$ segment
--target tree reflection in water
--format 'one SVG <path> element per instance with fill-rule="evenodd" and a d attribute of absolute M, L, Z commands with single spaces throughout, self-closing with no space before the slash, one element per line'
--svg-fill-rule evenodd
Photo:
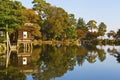
<path fill-rule="evenodd" d="M 99 49 L 94 45 L 85 45 L 83 46 L 82 46 L 79 48 L 78 49 L 77 55 L 76 56 L 78 64 L 79 66 L 81 64 L 82 65 L 86 59 L 89 63 L 95 63 L 96 61 L 97 56 L 98 58 L 101 62 L 105 60 L 106 56 L 106 54 L 104 50 L 105 49 Z M 78 54 L 79 52 L 79 56 Z"/>
<path fill-rule="evenodd" d="M 110 55 L 114 56 L 119 64 L 120 62 L 120 48 L 116 46 L 117 47 L 113 46 L 110 50 L 110 48 L 107 49 L 108 53 L 110 53 Z"/>
<path fill-rule="evenodd" d="M 18 58 L 16 53 L 13 52 L 10 57 L 10 64 L 8 69 L 6 70 L 5 68 L 2 72 L 1 69 L 4 69 L 0 67 L 0 80 L 25 80 L 26 78 L 25 74 L 26 75 L 30 74 L 33 78 L 35 80 L 49 80 L 53 79 L 57 77 L 61 77 L 62 76 L 69 71 L 72 71 L 76 65 L 83 66 L 85 61 L 89 62 L 90 63 L 94 63 L 98 60 L 102 62 L 106 59 L 106 54 L 104 48 L 99 48 L 94 45 L 90 45 L 74 46 L 61 46 L 43 45 L 41 46 L 35 46 L 31 55 L 28 60 L 29 61 L 27 65 L 22 65 L 20 56 L 19 58 Z M 119 51 L 115 48 L 111 49 L 106 50 L 112 55 L 117 58 L 117 61 L 120 62 L 120 51 Z M 30 71 L 32 72 L 27 73 L 24 71 Z"/>
<path fill-rule="evenodd" d="M 103 49 L 99 49 L 95 47 L 97 46 L 88 45 L 82 46 L 77 47 L 79 46 L 61 46 L 57 47 L 59 46 L 43 45 L 45 46 L 42 46 L 41 52 L 39 56 L 39 58 L 37 62 L 38 67 L 36 71 L 33 75 L 33 78 L 36 80 L 40 79 L 41 80 L 49 80 L 54 78 L 63 76 L 67 71 L 75 70 L 74 69 L 75 64 L 76 66 L 76 61 L 78 65 L 83 65 L 84 61 L 86 60 L 90 63 L 94 63 L 96 62 L 96 58 L 98 58 L 101 62 L 105 60 L 106 56 L 106 54 Z"/>
<path fill-rule="evenodd" d="M 26 77 L 24 73 L 20 72 L 20 70 L 19 70 L 14 67 L 8 67 L 8 69 L 6 69 L 0 70 L 0 80 L 26 80 Z"/>
<path fill-rule="evenodd" d="M 75 49 L 72 47 L 65 47 L 67 46 L 61 47 L 56 47 L 55 45 L 55 47 L 48 45 L 42 47 L 42 51 L 40 55 L 40 58 L 38 62 L 41 62 L 41 65 L 40 63 L 37 71 L 37 73 L 36 71 L 33 75 L 35 80 L 39 80 L 37 79 L 44 80 L 49 80 L 56 77 L 60 77 L 64 75 L 68 70 L 73 70 L 76 62 L 75 59 Z"/>

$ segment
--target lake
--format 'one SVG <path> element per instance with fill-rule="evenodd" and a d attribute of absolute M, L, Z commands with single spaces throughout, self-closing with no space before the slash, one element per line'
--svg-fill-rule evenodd
<path fill-rule="evenodd" d="M 112 45 L 114 46 L 105 45 L 107 46 L 101 45 L 103 46 L 97 45 L 98 46 L 92 45 L 87 45 L 77 46 L 73 45 L 69 46 L 65 46 L 58 44 L 60 45 L 50 45 L 34 46 L 34 48 L 32 51 L 32 53 L 27 53 L 27 52 L 18 54 L 23 50 L 16 52 L 11 52 L 11 54 L 9 60 L 8 68 L 5 68 L 6 64 L 5 65 L 7 57 L 1 55 L 0 58 L 0 80 L 119 80 L 120 78 L 119 74 L 120 72 L 120 47 Z"/>

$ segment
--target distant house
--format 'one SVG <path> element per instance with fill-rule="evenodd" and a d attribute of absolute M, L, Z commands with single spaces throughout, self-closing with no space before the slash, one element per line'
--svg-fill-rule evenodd
<path fill-rule="evenodd" d="M 16 64 L 14 65 L 18 65 L 15 67 L 20 70 L 20 71 L 26 73 L 24 74 L 28 74 L 33 73 L 34 69 L 33 63 L 32 62 L 32 58 L 30 57 L 32 57 L 30 53 L 21 53 L 11 52 L 10 64 L 12 65 Z"/>

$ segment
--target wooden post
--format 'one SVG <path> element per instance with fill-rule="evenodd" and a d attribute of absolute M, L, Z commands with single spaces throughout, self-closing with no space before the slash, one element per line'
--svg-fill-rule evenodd
<path fill-rule="evenodd" d="M 25 52 L 25 43 L 23 43 L 24 45 L 24 54 Z"/>
<path fill-rule="evenodd" d="M 8 33 L 8 30 L 6 33 L 6 40 L 7 38 L 6 45 L 7 45 L 6 48 L 7 46 L 6 51 L 7 49 L 6 53 L 7 51 L 6 58 L 6 69 L 8 67 L 9 59 L 11 51 L 10 49 L 11 49 L 10 41 Z"/>
<path fill-rule="evenodd" d="M 30 50 L 31 48 L 31 52 L 32 54 L 32 49 L 33 47 L 31 42 L 31 46 Z"/>

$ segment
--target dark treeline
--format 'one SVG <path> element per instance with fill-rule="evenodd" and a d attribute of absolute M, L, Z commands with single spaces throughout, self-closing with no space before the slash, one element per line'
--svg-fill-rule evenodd
<path fill-rule="evenodd" d="M 31 23 L 33 24 L 31 28 L 30 26 L 30 29 L 32 29 L 32 33 L 31 31 L 32 36 L 34 36 L 34 39 L 51 40 L 64 40 L 68 39 L 81 40 L 87 40 L 91 41 L 95 40 L 99 37 L 101 37 L 101 40 L 104 35 L 105 35 L 107 26 L 104 22 L 100 22 L 98 26 L 97 23 L 95 20 L 90 20 L 87 22 L 85 22 L 83 18 L 79 18 L 78 21 L 75 17 L 74 14 L 70 14 L 64 10 L 65 9 L 59 7 L 53 6 L 49 3 L 43 0 L 33 0 L 32 5 L 33 3 L 33 5 L 32 9 L 28 9 L 21 4 L 21 2 L 12 0 L 0 0 L 0 28 L 2 28 L 6 29 L 9 33 L 10 35 L 20 28 L 25 27 L 24 23 Z M 109 36 L 107 37 L 114 37 L 115 39 L 119 39 L 120 35 L 120 30 L 119 30 L 115 33 L 114 31 L 110 31 L 107 35 Z M 29 29 L 29 27 L 27 28 Z M 104 40 L 103 42 L 105 42 Z"/>

